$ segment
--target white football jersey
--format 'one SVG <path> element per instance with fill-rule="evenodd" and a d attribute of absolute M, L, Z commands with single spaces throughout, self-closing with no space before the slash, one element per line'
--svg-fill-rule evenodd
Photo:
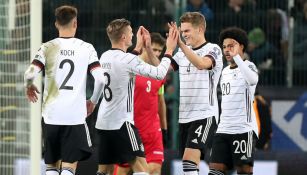
<path fill-rule="evenodd" d="M 184 53 L 179 49 L 174 58 L 179 67 L 180 91 L 179 119 L 179 123 L 186 123 L 214 116 L 217 118 L 218 116 L 218 105 L 216 89 L 221 73 L 223 66 L 222 57 L 222 53 L 220 48 L 217 44 L 209 43 L 205 43 L 198 48 L 192 50 L 199 56 L 203 57 L 208 55 L 212 57 L 215 62 L 215 66 L 210 70 L 205 69 L 201 70 L 197 69 L 186 57 Z"/>
<path fill-rule="evenodd" d="M 248 85 L 250 84 L 246 81 L 247 75 L 243 74 L 239 67 L 232 68 L 228 66 L 223 69 L 221 78 L 220 83 L 222 94 L 221 110 L 220 122 L 218 126 L 217 133 L 238 134 L 248 132 L 253 130 L 257 136 L 258 134 L 258 129 L 254 110 L 253 105 L 254 95 L 257 83 L 253 85 Z M 258 78 L 257 69 L 253 62 L 246 60 L 243 63 L 245 68 L 249 69 L 250 76 L 255 76 L 258 82 Z"/>
<path fill-rule="evenodd" d="M 156 79 L 163 79 L 167 73 L 171 62 L 169 58 L 164 57 L 161 61 L 160 65 L 156 67 L 150 65 L 146 63 L 137 56 L 133 54 L 129 53 L 125 53 L 124 51 L 117 49 L 112 49 L 103 53 L 100 59 L 100 63 L 102 67 L 106 80 L 102 96 L 104 97 L 100 105 L 97 118 L 96 127 L 97 129 L 106 130 L 114 130 L 119 129 L 125 121 L 127 121 L 134 124 L 133 116 L 134 92 L 135 76 L 136 74 Z"/>
<path fill-rule="evenodd" d="M 86 102 L 86 82 L 88 70 L 92 70 L 100 66 L 96 51 L 92 45 L 76 38 L 57 38 L 55 39 L 43 44 L 38 51 L 32 63 L 33 64 L 38 66 L 45 71 L 44 88 L 42 111 L 42 115 L 44 118 L 44 122 L 48 124 L 63 125 L 71 125 L 84 124 L 87 115 Z"/>

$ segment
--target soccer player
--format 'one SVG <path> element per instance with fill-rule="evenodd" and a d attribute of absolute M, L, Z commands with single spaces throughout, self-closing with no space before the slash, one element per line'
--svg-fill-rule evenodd
<path fill-rule="evenodd" d="M 138 75 L 137 74 L 135 82 L 134 103 L 134 117 L 135 125 L 139 132 L 142 141 L 144 145 L 146 160 L 148 164 L 149 170 L 150 175 L 161 175 L 161 169 L 164 158 L 164 154 L 162 134 L 161 130 L 167 130 L 166 113 L 166 107 L 164 99 L 164 85 L 165 80 L 158 80 Z M 161 56 L 163 49 L 165 45 L 165 39 L 158 33 L 151 33 L 151 43 L 154 54 L 154 56 L 158 58 Z M 125 165 L 119 165 L 117 171 L 117 175 L 127 175 L 131 170 L 130 166 Z M 147 53 L 144 48 L 140 57 L 146 62 L 150 61 Z"/>
<path fill-rule="evenodd" d="M 174 57 L 175 61 L 171 63 L 175 70 L 179 69 L 180 89 L 179 122 L 179 131 L 180 139 L 179 150 L 182 157 L 182 162 L 184 175 L 197 175 L 200 160 L 205 151 L 205 148 L 210 148 L 212 143 L 212 138 L 217 126 L 218 108 L 218 104 L 216 90 L 223 65 L 222 60 L 222 53 L 220 47 L 216 44 L 208 42 L 205 38 L 206 25 L 206 21 L 204 16 L 198 12 L 186 12 L 180 18 L 180 31 L 185 42 L 185 43 L 178 37 L 178 44 L 180 48 Z M 174 23 L 168 26 L 177 29 L 176 25 Z"/>
<path fill-rule="evenodd" d="M 148 169 L 144 154 L 144 148 L 137 130 L 134 125 L 133 113 L 134 95 L 134 87 L 135 75 L 140 75 L 161 80 L 165 77 L 169 68 L 171 60 L 171 56 L 177 44 L 178 33 L 173 28 L 169 32 L 169 36 L 166 42 L 166 52 L 159 65 L 159 60 L 153 55 L 150 36 L 149 32 L 142 26 L 137 30 L 137 41 L 134 54 L 126 53 L 128 47 L 132 46 L 132 39 L 133 35 L 129 20 L 124 19 L 115 19 L 109 23 L 106 30 L 113 48 L 103 53 L 100 60 L 106 79 L 106 83 L 103 92 L 103 98 L 98 113 L 96 126 L 100 140 L 99 145 L 99 160 L 98 175 L 107 174 L 112 168 L 115 163 L 129 163 L 134 173 L 140 175 L 147 175 Z M 136 54 L 141 52 L 142 47 L 145 47 L 148 57 L 154 65 L 158 65 L 157 67 L 147 64 Z"/>
<path fill-rule="evenodd" d="M 232 169 L 234 165 L 238 174 L 250 175 L 253 174 L 253 157 L 255 145 L 255 135 L 258 135 L 258 129 L 255 115 L 253 107 L 253 102 L 255 90 L 258 80 L 258 75 L 256 66 L 251 62 L 243 58 L 244 51 L 246 50 L 248 41 L 246 32 L 238 28 L 227 28 L 220 33 L 220 41 L 223 47 L 223 52 L 226 59 L 230 64 L 223 69 L 220 84 L 222 92 L 221 112 L 220 121 L 218 128 L 213 140 L 212 153 L 209 166 L 210 170 L 209 175 L 225 175 L 227 170 Z"/>
<path fill-rule="evenodd" d="M 26 94 L 30 102 L 35 102 L 38 100 L 37 93 L 39 93 L 33 81 L 36 76 L 40 71 L 44 70 L 45 74 L 44 95 L 42 109 L 43 122 L 44 144 L 44 158 L 47 166 L 46 175 L 74 175 L 78 161 L 88 159 L 91 154 L 91 142 L 85 120 L 86 116 L 92 112 L 97 103 L 103 88 L 104 79 L 101 67 L 95 50 L 92 45 L 74 37 L 77 29 L 77 8 L 70 6 L 60 6 L 55 11 L 56 20 L 55 25 L 59 32 L 59 37 L 45 43 L 40 48 L 31 64 L 25 73 Z M 86 101 L 86 78 L 89 70 L 95 79 L 94 91 L 90 100 Z"/>

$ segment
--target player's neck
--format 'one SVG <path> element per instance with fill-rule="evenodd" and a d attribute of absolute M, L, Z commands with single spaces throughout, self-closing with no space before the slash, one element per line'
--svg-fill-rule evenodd
<path fill-rule="evenodd" d="M 206 44 L 206 40 L 207 39 L 203 38 L 195 42 L 195 44 L 191 47 L 193 48 L 197 48 L 204 44 L 205 42 Z"/>
<path fill-rule="evenodd" d="M 119 49 L 125 52 L 127 52 L 128 47 L 123 43 L 112 43 L 112 48 L 115 49 Z"/>
<path fill-rule="evenodd" d="M 63 38 L 74 37 L 75 35 L 75 33 L 76 31 L 72 29 L 61 29 L 63 30 L 59 30 L 59 37 L 65 37 Z"/>

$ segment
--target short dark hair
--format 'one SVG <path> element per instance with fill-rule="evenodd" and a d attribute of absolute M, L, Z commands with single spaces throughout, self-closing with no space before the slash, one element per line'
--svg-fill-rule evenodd
<path fill-rule="evenodd" d="M 164 47 L 166 42 L 165 37 L 164 39 L 160 33 L 156 33 L 154 32 L 152 33 L 151 34 L 151 43 L 155 43 L 163 47 Z"/>
<path fill-rule="evenodd" d="M 126 28 L 126 27 L 131 25 L 130 21 L 127 20 L 123 18 L 119 19 L 116 19 L 110 22 L 108 25 L 106 29 L 107 33 L 108 36 L 111 41 L 115 41 L 115 42 L 119 41 L 119 40 L 124 32 L 124 31 Z"/>
<path fill-rule="evenodd" d="M 78 12 L 76 8 L 72 6 L 66 5 L 62 5 L 64 6 L 59 6 L 61 7 L 56 8 L 55 13 L 56 21 L 59 25 L 64 26 L 68 24 L 76 17 L 77 17 Z"/>
<path fill-rule="evenodd" d="M 247 49 L 248 41 L 247 33 L 243 29 L 235 27 L 231 27 L 224 29 L 220 34 L 219 38 L 219 42 L 222 47 L 224 39 L 229 38 L 236 40 L 238 43 L 244 46 L 243 51 L 243 52 Z"/>
<path fill-rule="evenodd" d="M 194 26 L 203 26 L 205 30 L 206 28 L 206 21 L 205 16 L 198 12 L 187 12 L 183 14 L 180 18 L 180 22 L 183 23 L 191 23 L 193 27 Z"/>

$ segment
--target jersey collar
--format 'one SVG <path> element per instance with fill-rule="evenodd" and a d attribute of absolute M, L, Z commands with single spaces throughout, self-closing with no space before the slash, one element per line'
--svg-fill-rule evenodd
<path fill-rule="evenodd" d="M 207 44 L 208 42 L 207 40 L 206 42 L 202 44 L 198 47 L 194 48 L 191 49 L 193 50 L 197 50 L 201 48 Z"/>
<path fill-rule="evenodd" d="M 60 37 L 58 38 L 68 39 L 73 38 L 75 37 Z"/>
<path fill-rule="evenodd" d="M 124 51 L 118 48 L 112 48 L 109 50 L 119 50 L 123 52 L 124 52 Z"/>

